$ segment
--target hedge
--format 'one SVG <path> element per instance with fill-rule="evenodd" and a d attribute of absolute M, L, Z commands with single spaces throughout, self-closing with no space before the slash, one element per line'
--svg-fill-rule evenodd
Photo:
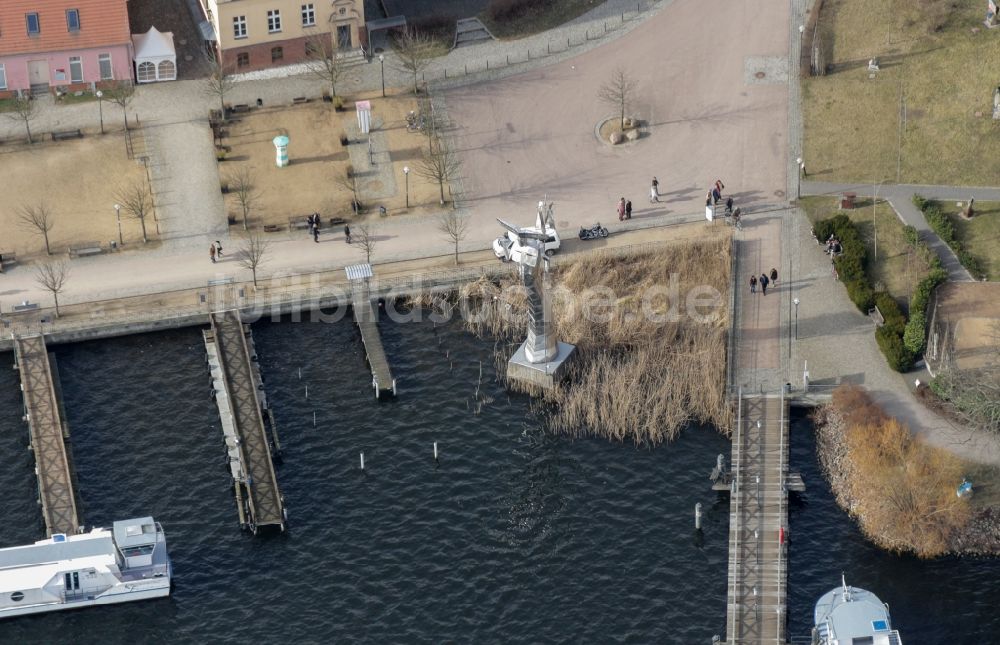
<path fill-rule="evenodd" d="M 926 346 L 927 330 L 927 308 L 934 289 L 946 280 L 947 272 L 941 268 L 938 263 L 917 285 L 910 300 L 910 319 L 906 324 L 904 335 L 904 346 L 915 356 L 921 355 Z"/>
<path fill-rule="evenodd" d="M 844 282 L 849 296 L 861 312 L 867 313 L 872 303 L 872 293 L 865 271 L 867 256 L 865 246 L 855 226 L 846 214 L 839 214 L 831 218 L 818 222 L 814 227 L 814 231 L 821 244 L 832 234 L 841 242 L 842 254 L 833 260 L 840 280 Z"/>
<path fill-rule="evenodd" d="M 942 210 L 939 203 L 914 194 L 912 198 L 913 204 L 922 211 L 930 227 L 955 253 L 959 261 L 975 279 L 981 279 L 985 277 L 985 271 L 980 260 L 964 249 L 962 244 L 955 236 L 955 231 L 953 222 Z"/>

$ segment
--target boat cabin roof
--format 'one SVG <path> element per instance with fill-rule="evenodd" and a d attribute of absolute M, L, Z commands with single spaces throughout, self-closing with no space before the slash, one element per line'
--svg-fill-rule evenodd
<path fill-rule="evenodd" d="M 819 599 L 816 605 L 815 612 L 816 624 L 828 621 L 832 629 L 832 635 L 843 645 L 860 645 L 887 642 L 887 636 L 891 630 L 890 620 L 886 607 L 876 595 L 864 589 L 846 586 L 841 586 L 832 590 Z M 885 636 L 884 640 L 878 637 Z"/>

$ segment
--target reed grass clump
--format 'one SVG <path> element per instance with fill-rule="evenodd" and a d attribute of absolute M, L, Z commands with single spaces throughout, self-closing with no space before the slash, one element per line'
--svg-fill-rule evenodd
<path fill-rule="evenodd" d="M 511 381 L 508 386 L 543 398 L 548 404 L 550 428 L 572 436 L 593 435 L 651 445 L 672 439 L 690 422 L 709 423 L 728 434 L 731 419 L 725 395 L 730 269 L 730 239 L 675 243 L 655 251 L 626 256 L 597 254 L 559 263 L 553 269 L 550 292 L 553 299 L 553 316 L 559 340 L 577 345 L 577 354 L 570 367 L 567 382 L 547 393 Z M 516 274 L 496 282 L 483 278 L 462 288 L 459 294 L 468 328 L 478 335 L 508 341 L 496 354 L 499 371 L 505 373 L 507 359 L 524 336 L 527 300 Z"/>

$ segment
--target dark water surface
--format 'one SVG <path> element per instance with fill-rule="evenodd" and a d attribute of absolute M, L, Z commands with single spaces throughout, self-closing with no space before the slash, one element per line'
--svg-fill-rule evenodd
<path fill-rule="evenodd" d="M 216 406 L 211 399 L 201 331 L 190 329 L 56 347 L 85 522 L 105 526 L 115 520 L 150 513 L 164 525 L 175 570 L 175 590 L 167 599 L 0 621 L 0 643 L 236 642 L 241 643 L 442 643 L 574 642 L 705 643 L 724 631 L 728 505 L 708 490 L 707 472 L 729 443 L 711 429 L 691 428 L 676 443 L 652 451 L 595 440 L 572 440 L 549 436 L 529 400 L 498 388 L 492 364 L 493 345 L 451 328 L 434 328 L 429 324 L 383 325 L 386 348 L 401 388 L 396 401 L 374 402 L 357 332 L 350 323 L 257 323 L 253 330 L 285 453 L 277 473 L 291 518 L 287 534 L 254 537 L 239 531 Z M 1000 631 L 997 560 L 946 560 L 928 563 L 885 555 L 864 543 L 855 527 L 836 507 L 816 468 L 809 424 L 801 419 L 793 431 L 792 460 L 805 476 L 811 491 L 791 508 L 790 633 L 807 636 L 814 602 L 847 571 L 850 583 L 869 587 L 890 604 L 907 643 L 986 643 L 975 637 Z M 0 369 L 0 546 L 29 543 L 43 535 L 15 370 Z M 707 511 L 701 541 L 693 533 L 693 506 L 700 501 Z M 441 465 L 432 460 L 432 442 L 439 442 Z M 358 452 L 365 451 L 367 471 L 358 470 Z"/>

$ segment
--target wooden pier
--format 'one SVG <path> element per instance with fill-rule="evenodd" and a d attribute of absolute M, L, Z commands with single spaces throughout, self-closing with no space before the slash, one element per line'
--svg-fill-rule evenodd
<path fill-rule="evenodd" d="M 19 370 L 26 419 L 29 425 L 30 439 L 36 465 L 35 470 L 38 479 L 39 499 L 48 536 L 59 533 L 69 534 L 79 532 L 80 525 L 71 474 L 67 443 L 68 429 L 61 412 L 56 386 L 43 335 L 23 337 L 14 336 L 13 341 L 17 366 Z"/>
<path fill-rule="evenodd" d="M 786 609 L 788 494 L 790 488 L 802 489 L 801 477 L 788 474 L 788 404 L 783 395 L 771 396 L 760 395 L 744 396 L 740 393 L 737 403 L 737 421 L 732 444 L 732 459 L 726 642 L 731 645 L 786 644 Z"/>
<path fill-rule="evenodd" d="M 367 360 L 372 373 L 372 383 L 376 399 L 380 398 L 385 394 L 396 395 L 396 383 L 391 373 L 378 328 L 377 308 L 373 305 L 368 282 L 372 278 L 371 266 L 366 264 L 346 267 L 346 272 L 351 283 L 352 295 L 352 309 L 355 321 L 359 328 L 366 353 Z"/>
<path fill-rule="evenodd" d="M 269 412 L 262 401 L 263 393 L 260 374 L 249 333 L 242 323 L 237 310 L 211 314 L 212 329 L 204 332 L 207 354 L 228 453 L 241 525 L 256 532 L 259 527 L 273 525 L 284 530 L 285 512 L 273 464 L 272 445 L 276 452 L 280 447 Z M 265 419 L 271 422 L 272 437 L 269 441 Z"/>

